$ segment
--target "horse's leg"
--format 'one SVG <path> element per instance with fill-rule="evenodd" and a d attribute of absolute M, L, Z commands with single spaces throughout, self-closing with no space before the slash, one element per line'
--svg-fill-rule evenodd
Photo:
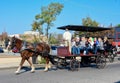
<path fill-rule="evenodd" d="M 19 66 L 16 72 L 15 71 L 16 74 L 19 73 L 19 72 L 25 61 L 25 58 L 22 58 Z"/>
<path fill-rule="evenodd" d="M 49 63 L 49 61 L 48 57 L 45 57 L 46 63 L 44 71 L 46 71 L 44 72 L 48 71 L 49 64 L 48 66 Z"/>
<path fill-rule="evenodd" d="M 35 72 L 35 68 L 31 60 L 30 59 L 30 58 L 27 60 L 30 65 L 32 69 L 31 68 L 31 73 Z"/>
<path fill-rule="evenodd" d="M 51 62 L 49 60 L 48 64 L 48 68 L 51 69 Z"/>

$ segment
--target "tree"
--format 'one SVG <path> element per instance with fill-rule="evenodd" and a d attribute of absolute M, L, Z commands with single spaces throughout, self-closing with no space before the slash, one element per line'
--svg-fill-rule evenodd
<path fill-rule="evenodd" d="M 88 35 L 92 37 L 102 37 L 106 36 L 110 38 L 112 38 L 114 34 L 114 29 L 112 27 L 112 22 L 109 27 L 111 28 L 111 30 L 107 30 L 98 32 L 92 32 L 94 33 L 90 32 L 87 32 L 87 36 Z M 85 26 L 91 26 L 96 27 L 100 24 L 94 20 L 93 20 L 89 17 L 84 18 L 82 20 L 82 24 Z"/>
<path fill-rule="evenodd" d="M 32 25 L 32 30 L 34 31 L 38 30 L 39 34 L 40 34 L 44 33 L 42 31 L 42 27 L 43 23 L 41 22 L 38 23 L 37 21 L 34 21 Z"/>
<path fill-rule="evenodd" d="M 34 21 L 32 25 L 32 30 L 34 31 L 38 31 L 39 33 L 39 37 L 40 41 L 41 39 L 40 35 L 43 33 L 42 26 L 44 23 L 43 21 L 38 21 L 40 22 Z M 35 34 L 34 36 L 35 41 L 36 39 Z"/>
<path fill-rule="evenodd" d="M 87 18 L 83 18 L 82 21 L 82 25 L 87 26 L 94 26 L 95 27 L 99 25 L 99 23 L 94 20 L 93 20 L 89 17 L 85 17 Z"/>
<path fill-rule="evenodd" d="M 120 24 L 118 24 L 117 27 L 120 27 Z"/>
<path fill-rule="evenodd" d="M 42 7 L 41 9 L 41 13 L 35 16 L 36 20 L 39 20 L 38 23 L 39 24 L 43 25 L 45 22 L 47 24 L 46 33 L 47 39 L 48 37 L 49 32 L 48 34 L 48 32 L 51 26 L 53 26 L 53 23 L 52 22 L 56 20 L 56 16 L 59 15 L 63 7 L 63 5 L 59 3 L 51 3 L 50 5 Z"/>
<path fill-rule="evenodd" d="M 82 21 L 82 25 L 85 26 L 91 26 L 96 27 L 100 24 L 94 20 L 93 20 L 89 17 L 85 17 L 87 18 L 83 18 Z M 99 33 L 94 34 L 96 33 L 88 32 L 79 32 L 80 35 L 82 35 L 86 34 L 90 36 L 92 36 L 97 34 Z"/>
<path fill-rule="evenodd" d="M 50 44 L 58 44 L 58 42 L 59 42 L 57 38 L 56 39 L 57 34 L 53 33 L 54 34 L 50 34 L 49 41 Z"/>

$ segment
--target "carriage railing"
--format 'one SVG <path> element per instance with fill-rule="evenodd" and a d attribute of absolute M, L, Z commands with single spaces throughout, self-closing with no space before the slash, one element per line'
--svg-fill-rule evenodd
<path fill-rule="evenodd" d="M 84 55 L 84 54 L 83 50 L 80 54 L 81 55 L 74 55 L 71 53 L 70 53 L 68 45 L 67 47 L 63 46 L 64 47 L 57 47 L 57 55 L 60 56 L 91 56 L 96 55 L 96 54 L 89 52 L 89 53 Z"/>
<path fill-rule="evenodd" d="M 57 50 L 57 55 L 62 56 L 71 56 L 71 54 L 69 50 L 69 49 L 68 45 L 67 47 L 58 47 Z"/>

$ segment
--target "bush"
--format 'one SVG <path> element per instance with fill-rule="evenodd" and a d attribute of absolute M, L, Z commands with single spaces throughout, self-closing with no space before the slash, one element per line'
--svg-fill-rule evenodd
<path fill-rule="evenodd" d="M 41 64 L 45 64 L 46 62 L 44 58 L 40 57 L 38 57 L 38 63 Z"/>

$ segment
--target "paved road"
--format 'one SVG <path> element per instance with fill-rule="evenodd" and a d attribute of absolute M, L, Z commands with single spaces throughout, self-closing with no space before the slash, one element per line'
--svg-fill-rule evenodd
<path fill-rule="evenodd" d="M 4 53 L 0 53 L 1 56 L 7 55 L 8 56 L 20 56 L 20 53 L 14 53 L 10 52 L 6 52 Z"/>
<path fill-rule="evenodd" d="M 82 68 L 81 67 L 79 71 L 72 72 L 67 70 L 68 69 L 61 69 L 63 70 L 57 69 L 59 70 L 54 70 L 54 69 L 48 72 L 43 72 L 43 69 L 39 68 L 40 67 L 36 68 L 36 72 L 34 73 L 30 73 L 29 68 L 25 68 L 21 70 L 21 74 L 17 75 L 14 74 L 14 71 L 17 69 L 12 69 L 0 70 L 0 83 L 120 83 L 120 61 L 116 61 L 116 62 L 108 64 L 107 65 L 105 69 L 97 69 L 94 67 L 90 67 Z"/>

